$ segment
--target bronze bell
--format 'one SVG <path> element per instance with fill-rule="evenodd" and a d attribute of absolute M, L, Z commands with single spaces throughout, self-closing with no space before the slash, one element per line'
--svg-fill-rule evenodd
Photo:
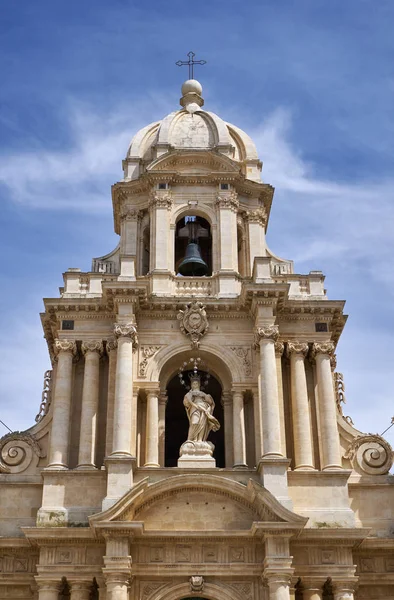
<path fill-rule="evenodd" d="M 208 271 L 208 266 L 202 258 L 199 245 L 194 241 L 190 241 L 187 246 L 185 256 L 178 268 L 179 273 L 184 276 L 202 276 L 207 275 Z"/>

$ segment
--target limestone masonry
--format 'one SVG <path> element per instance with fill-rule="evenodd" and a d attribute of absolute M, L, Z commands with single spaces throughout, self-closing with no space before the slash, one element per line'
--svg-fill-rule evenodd
<path fill-rule="evenodd" d="M 274 188 L 261 180 L 261 164 L 253 142 L 246 133 L 203 108 L 202 86 L 191 79 L 182 86 L 181 108 L 140 130 L 133 139 L 123 162 L 124 178 L 112 187 L 114 226 L 121 239 L 112 253 L 93 259 L 91 271 L 68 269 L 58 298 L 45 298 L 42 324 L 53 368 L 45 373 L 43 397 L 35 425 L 25 432 L 8 434 L 0 440 L 0 599 L 49 600 L 178 600 L 194 598 L 213 600 L 394 600 L 394 478 L 389 474 L 393 456 L 391 446 L 380 436 L 360 433 L 342 412 L 344 380 L 336 368 L 335 349 L 345 324 L 344 302 L 327 298 L 322 271 L 295 274 L 293 262 L 274 255 L 265 242 Z"/>

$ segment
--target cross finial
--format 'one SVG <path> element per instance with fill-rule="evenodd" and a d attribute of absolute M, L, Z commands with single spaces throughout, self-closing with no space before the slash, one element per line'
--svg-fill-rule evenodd
<path fill-rule="evenodd" d="M 194 65 L 197 64 L 204 65 L 208 61 L 202 60 L 196 61 L 194 60 L 195 54 L 196 53 L 190 52 L 186 55 L 190 58 L 189 59 L 188 61 L 180 61 L 180 60 L 175 63 L 178 66 L 188 66 L 189 68 L 189 79 L 193 79 L 194 77 Z"/>

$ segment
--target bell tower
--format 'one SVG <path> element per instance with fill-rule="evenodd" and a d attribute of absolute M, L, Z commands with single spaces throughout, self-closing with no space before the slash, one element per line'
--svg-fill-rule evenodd
<path fill-rule="evenodd" d="M 120 242 L 112 252 L 93 259 L 90 271 L 66 270 L 60 297 L 46 298 L 41 318 L 53 369 L 45 374 L 45 391 L 35 426 L 24 432 L 10 434 L 0 440 L 2 549 L 9 547 L 1 561 L 0 596 L 19 585 L 18 597 L 33 598 L 33 585 L 40 600 L 58 600 L 71 593 L 71 600 L 102 597 L 111 600 L 179 600 L 193 597 L 214 600 L 289 600 L 295 598 L 353 600 L 357 583 L 365 587 L 360 599 L 393 597 L 393 511 L 392 449 L 381 436 L 360 433 L 343 413 L 344 379 L 336 369 L 335 350 L 345 324 L 344 301 L 328 299 L 322 271 L 295 273 L 292 261 L 278 257 L 267 247 L 266 236 L 274 188 L 261 180 L 262 165 L 253 142 L 246 133 L 205 108 L 201 83 L 191 78 L 183 84 L 179 109 L 135 133 L 123 162 L 123 178 L 112 186 L 114 227 Z M 372 571 L 383 593 L 373 596 L 368 577 Z M 8 577 L 5 570 L 15 563 L 17 572 Z"/>

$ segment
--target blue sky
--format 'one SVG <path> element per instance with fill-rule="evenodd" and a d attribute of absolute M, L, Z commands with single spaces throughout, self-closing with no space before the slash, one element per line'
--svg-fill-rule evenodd
<path fill-rule="evenodd" d="M 13 429 L 24 429 L 32 424 L 40 402 L 43 374 L 49 365 L 39 319 L 43 297 L 55 297 L 67 267 L 90 268 L 91 258 L 109 252 L 117 243 L 113 229 L 110 185 L 122 177 L 121 162 L 135 130 L 179 107 L 180 87 L 188 73 L 173 64 L 191 50 L 209 63 L 195 71 L 204 88 L 205 107 L 246 130 L 255 139 L 263 165 L 263 179 L 277 187 L 268 232 L 269 247 L 278 255 L 295 260 L 296 272 L 323 269 L 330 299 L 347 299 L 346 311 L 350 316 L 338 348 L 338 369 L 344 373 L 347 401 L 344 411 L 362 431 L 382 433 L 394 415 L 392 335 L 394 327 L 394 177 L 393 172 L 394 144 L 394 3 L 390 0 L 297 0 L 265 1 L 203 0 L 196 4 L 177 1 L 139 3 L 127 0 L 31 1 L 2 2 L 0 24 L 0 175 L 2 283 L 1 303 L 3 350 L 0 373 L 2 391 L 0 417 Z M 386 436 L 394 444 L 394 427 Z"/>

